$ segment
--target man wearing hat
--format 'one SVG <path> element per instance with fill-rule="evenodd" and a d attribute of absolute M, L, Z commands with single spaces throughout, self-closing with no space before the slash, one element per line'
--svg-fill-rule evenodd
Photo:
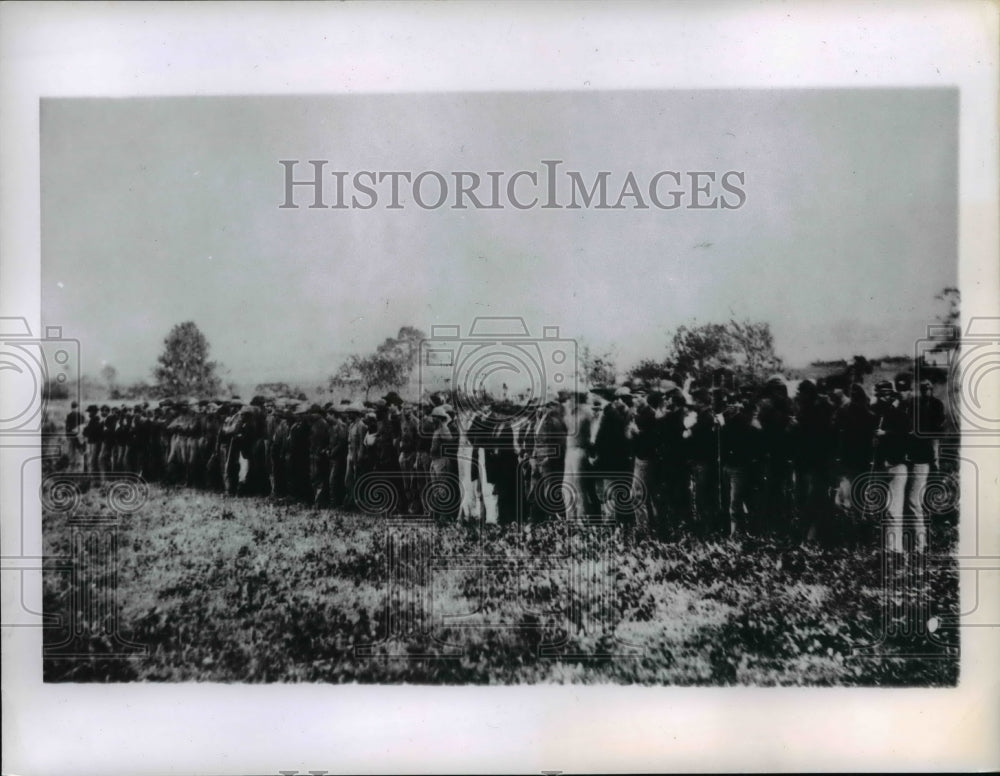
<path fill-rule="evenodd" d="M 344 495 L 343 504 L 344 508 L 351 508 L 355 505 L 354 490 L 358 477 L 361 449 L 366 431 L 363 421 L 365 410 L 361 404 L 355 402 L 345 406 L 343 411 L 345 423 L 347 427 L 347 454 L 345 470 Z"/>
<path fill-rule="evenodd" d="M 885 475 L 889 487 L 888 522 L 886 533 L 886 551 L 897 554 L 904 552 L 904 531 L 903 518 L 906 500 L 908 474 L 907 457 L 911 427 L 910 420 L 900 405 L 899 397 L 892 382 L 885 380 L 875 384 L 876 403 L 873 408 L 876 424 L 874 447 L 874 468 Z"/>
<path fill-rule="evenodd" d="M 631 488 L 633 467 L 627 429 L 631 420 L 629 408 L 626 404 L 626 398 L 631 403 L 631 392 L 628 388 L 622 387 L 616 390 L 595 388 L 593 392 L 604 397 L 610 396 L 612 400 L 604 404 L 595 436 L 593 450 L 594 454 L 593 471 L 598 479 L 597 488 L 602 504 L 602 512 L 607 519 L 618 519 L 615 491 L 622 487 Z"/>
<path fill-rule="evenodd" d="M 330 427 L 320 406 L 314 403 L 309 410 L 309 452 L 312 504 L 317 507 L 327 505 L 329 498 L 329 482 L 330 472 L 329 461 Z"/>
<path fill-rule="evenodd" d="M 111 411 L 111 407 L 107 404 L 102 404 L 100 410 L 101 436 L 101 443 L 99 467 L 103 478 L 112 473 L 114 469 L 115 434 L 117 425 L 117 418 Z"/>
<path fill-rule="evenodd" d="M 631 442 L 634 460 L 631 496 L 631 502 L 635 509 L 635 521 L 637 530 L 643 535 L 648 535 L 656 524 L 656 519 L 653 496 L 658 477 L 655 468 L 656 438 L 656 421 L 655 406 L 659 400 L 659 395 L 650 402 L 646 387 L 640 381 L 633 384 L 632 393 L 634 408 L 627 430 L 627 435 Z"/>
<path fill-rule="evenodd" d="M 401 511 L 405 514 L 414 514 L 419 512 L 420 508 L 419 499 L 417 461 L 417 445 L 419 433 L 419 420 L 411 407 L 404 407 L 398 417 L 398 462 L 403 481 Z"/>
<path fill-rule="evenodd" d="M 790 531 L 794 501 L 792 457 L 792 428 L 795 409 L 788 393 L 788 386 L 780 375 L 774 375 L 768 381 L 764 389 L 764 395 L 759 406 L 758 417 L 761 427 L 761 437 L 764 468 L 762 482 L 764 491 L 762 495 L 763 519 L 767 521 L 765 529 L 771 532 L 784 533 Z"/>
<path fill-rule="evenodd" d="M 348 429 L 343 419 L 341 407 L 347 405 L 335 405 L 331 403 L 325 413 L 325 420 L 329 430 L 327 448 L 328 452 L 329 470 L 327 486 L 328 502 L 333 507 L 338 508 L 343 505 L 345 476 L 346 472 L 347 444 Z"/>
<path fill-rule="evenodd" d="M 544 411 L 535 428 L 532 452 L 531 509 L 532 520 L 539 522 L 552 516 L 565 518 L 565 506 L 563 502 L 562 491 L 565 463 L 567 429 L 563 416 L 563 409 L 557 399 L 553 398 L 544 404 Z"/>
<path fill-rule="evenodd" d="M 939 463 L 939 437 L 944 428 L 944 404 L 933 396 L 932 385 L 928 379 L 921 382 L 919 398 L 913 395 L 913 374 L 902 373 L 896 375 L 894 383 L 899 399 L 899 404 L 908 421 L 907 472 L 905 495 L 905 510 L 913 520 L 914 534 L 913 549 L 918 552 L 926 551 L 927 531 L 923 506 L 928 476 L 932 467 L 937 468 Z"/>
<path fill-rule="evenodd" d="M 423 499 L 423 492 L 430 480 L 431 446 L 437 422 L 431 416 L 435 405 L 430 400 L 421 403 L 416 414 L 417 434 L 415 444 L 414 476 L 412 486 L 415 496 L 411 504 L 411 511 L 420 514 L 424 512 Z"/>
<path fill-rule="evenodd" d="M 100 454 L 102 426 L 97 405 L 91 404 L 86 408 L 87 419 L 83 427 L 83 436 L 86 445 L 84 463 L 85 470 L 92 481 L 101 481 L 99 460 Z"/>
<path fill-rule="evenodd" d="M 67 462 L 67 469 L 72 472 L 83 472 L 86 443 L 82 436 L 82 432 L 84 425 L 84 418 L 78 407 L 78 402 L 73 401 L 65 422 L 65 435 L 64 452 Z"/>
<path fill-rule="evenodd" d="M 429 415 L 435 425 L 430 447 L 430 481 L 432 486 L 437 486 L 434 501 L 438 506 L 433 517 L 450 522 L 456 518 L 460 504 L 457 482 L 458 475 L 454 457 L 449 454 L 449 448 L 457 445 L 450 427 L 450 416 L 443 406 L 436 406 Z"/>
<path fill-rule="evenodd" d="M 760 436 L 760 425 L 756 418 L 757 407 L 753 390 L 742 389 L 738 400 L 733 401 L 722 411 L 720 435 L 720 449 L 723 473 L 723 486 L 728 494 L 729 534 L 734 538 L 744 535 L 752 525 L 755 529 L 758 521 L 756 495 L 758 476 L 758 466 L 761 453 Z"/>
<path fill-rule="evenodd" d="M 793 429 L 793 450 L 797 508 L 803 522 L 806 541 L 831 537 L 821 535 L 830 528 L 831 506 L 828 496 L 829 487 L 832 480 L 832 461 L 834 453 L 835 439 L 833 433 L 833 407 L 827 399 L 819 394 L 817 385 L 808 379 L 800 381 L 797 391 L 795 422 Z"/>
<path fill-rule="evenodd" d="M 690 474 L 690 518 L 696 531 L 702 534 L 711 534 L 721 528 L 721 466 L 720 431 L 715 413 L 712 392 L 707 388 L 701 387 L 692 391 L 691 396 L 693 402 L 691 423 L 687 440 L 687 456 Z"/>

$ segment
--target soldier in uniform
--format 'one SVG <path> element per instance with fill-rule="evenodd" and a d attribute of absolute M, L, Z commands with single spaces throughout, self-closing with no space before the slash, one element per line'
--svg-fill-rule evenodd
<path fill-rule="evenodd" d="M 763 482 L 763 516 L 767 521 L 766 529 L 770 532 L 787 533 L 791 526 L 794 502 L 792 458 L 792 427 L 794 416 L 794 408 L 784 379 L 778 374 L 768 379 L 758 411 L 758 419 L 760 423 L 764 471 Z"/>
<path fill-rule="evenodd" d="M 615 520 L 619 518 L 616 502 L 615 490 L 631 486 L 633 471 L 630 446 L 627 436 L 627 429 L 631 420 L 626 400 L 631 401 L 631 391 L 627 388 L 623 387 L 613 391 L 600 391 L 605 397 L 614 399 L 604 404 L 593 448 L 594 457 L 593 468 L 596 476 L 602 480 L 598 485 L 598 492 L 602 505 L 602 512 L 607 519 Z"/>
<path fill-rule="evenodd" d="M 83 414 L 79 411 L 77 402 L 73 401 L 65 422 L 65 440 L 64 451 L 67 469 L 72 472 L 84 472 L 84 463 L 86 448 L 86 442 L 82 435 L 84 424 Z"/>
<path fill-rule="evenodd" d="M 455 445 L 455 437 L 450 426 L 450 416 L 442 405 L 433 409 L 430 416 L 435 423 L 435 428 L 432 438 L 429 452 L 430 458 L 430 473 L 431 485 L 442 487 L 435 502 L 440 507 L 433 516 L 439 520 L 448 521 L 454 520 L 459 506 L 458 499 L 453 499 L 454 505 L 450 504 L 445 494 L 453 494 L 457 471 L 454 467 L 454 460 L 447 452 L 447 447 Z"/>
<path fill-rule="evenodd" d="M 712 534 L 721 527 L 719 523 L 719 503 L 720 435 L 711 394 L 708 389 L 700 388 L 692 392 L 694 420 L 689 430 L 689 435 L 686 440 L 686 454 L 690 475 L 689 503 L 691 523 L 695 531 L 703 535 Z"/>
<path fill-rule="evenodd" d="M 131 428 L 127 439 L 126 458 L 126 470 L 134 472 L 144 477 L 146 468 L 145 453 L 147 445 L 148 428 L 149 422 L 145 414 L 145 409 L 141 403 L 133 406 Z"/>
<path fill-rule="evenodd" d="M 828 497 L 830 483 L 835 440 L 833 432 L 833 408 L 827 400 L 819 395 L 815 384 L 807 379 L 799 384 L 796 400 L 797 407 L 793 429 L 793 447 L 797 508 L 803 522 L 806 541 L 815 541 L 825 533 L 826 540 L 830 538 L 830 503 Z"/>
<path fill-rule="evenodd" d="M 101 442 L 99 466 L 102 477 L 106 477 L 114 471 L 115 434 L 117 425 L 117 418 L 112 414 L 109 405 L 105 404 L 100 407 L 101 437 Z"/>
<path fill-rule="evenodd" d="M 311 492 L 310 502 L 317 507 L 326 506 L 329 501 L 329 484 L 330 470 L 329 461 L 330 427 L 325 419 L 323 410 L 319 405 L 314 403 L 309 409 L 309 465 Z"/>
<path fill-rule="evenodd" d="M 86 412 L 88 417 L 83 430 L 83 435 L 86 443 L 85 462 L 85 470 L 89 475 L 88 479 L 93 482 L 101 482 L 100 453 L 101 449 L 103 428 L 97 405 L 88 405 Z"/>
<path fill-rule="evenodd" d="M 328 414 L 330 467 L 329 486 L 330 504 L 337 509 L 343 506 L 346 494 L 345 489 L 348 449 L 348 439 L 349 431 L 344 414 L 344 409 L 347 405 L 342 403 L 341 407 L 332 407 Z"/>
<path fill-rule="evenodd" d="M 413 488 L 415 492 L 415 498 L 411 506 L 413 514 L 425 514 L 424 500 L 425 496 L 424 492 L 430 481 L 431 445 L 436 427 L 436 421 L 431 416 L 434 407 L 432 402 L 423 402 L 419 407 L 416 419 L 418 432 L 416 440 L 416 452 L 414 466 L 414 479 Z"/>
<path fill-rule="evenodd" d="M 600 504 L 591 470 L 590 460 L 593 452 L 592 429 L 592 415 L 586 391 L 567 395 L 564 410 L 567 421 L 566 450 L 564 461 L 564 473 L 563 484 L 567 519 L 579 521 L 600 516 Z M 516 493 L 516 467 L 511 473 L 510 489 Z"/>
<path fill-rule="evenodd" d="M 657 523 L 653 498 L 655 478 L 657 474 L 655 461 L 657 444 L 656 439 L 657 426 L 655 405 L 659 402 L 660 396 L 656 396 L 651 405 L 647 389 L 642 384 L 636 384 L 632 391 L 634 406 L 634 411 L 627 429 L 627 435 L 631 442 L 634 459 L 631 495 L 631 501 L 636 511 L 635 517 L 636 527 L 641 536 L 648 536 Z"/>
<path fill-rule="evenodd" d="M 288 495 L 288 483 L 285 459 L 290 437 L 290 424 L 287 406 L 284 402 L 279 406 L 278 402 L 272 402 L 267 415 L 265 427 L 266 442 L 266 456 L 270 490 L 270 497 L 275 498 L 283 498 Z"/>
<path fill-rule="evenodd" d="M 361 405 L 351 404 L 347 411 L 349 425 L 348 432 L 348 452 L 347 467 L 345 479 L 345 507 L 352 507 L 356 504 L 355 489 L 358 481 L 363 473 L 366 460 L 364 453 L 364 442 L 367 431 L 367 425 L 365 419 L 366 411 Z"/>
<path fill-rule="evenodd" d="M 657 427 L 655 437 L 657 445 L 656 455 L 660 481 L 658 505 L 655 511 L 657 519 L 657 532 L 661 539 L 665 539 L 687 524 L 691 513 L 690 502 L 690 477 L 686 440 L 690 435 L 687 427 L 689 411 L 685 395 L 675 383 L 667 381 L 662 409 L 657 414 Z"/>
<path fill-rule="evenodd" d="M 537 522 L 553 517 L 565 517 L 565 507 L 562 496 L 562 484 L 564 475 L 567 429 L 563 414 L 563 409 L 559 401 L 552 399 L 545 404 L 542 414 L 536 426 L 532 451 L 532 519 Z"/>
<path fill-rule="evenodd" d="M 190 450 L 188 440 L 191 424 L 189 401 L 185 399 L 179 399 L 173 404 L 176 414 L 172 419 L 167 427 L 170 442 L 167 464 L 167 479 L 170 484 L 188 481 L 189 476 Z"/>
<path fill-rule="evenodd" d="M 417 461 L 417 448 L 419 432 L 419 420 L 412 407 L 408 406 L 402 409 L 399 416 L 399 438 L 398 442 L 399 454 L 399 466 L 403 479 L 402 488 L 403 500 L 401 506 L 401 513 L 414 515 L 420 508 L 419 499 Z"/>
<path fill-rule="evenodd" d="M 895 376 L 895 388 L 899 396 L 900 408 L 908 419 L 907 476 L 905 496 L 905 510 L 913 522 L 913 549 L 917 552 L 925 552 L 927 545 L 927 529 L 924 511 L 924 499 L 927 481 L 930 471 L 939 467 L 939 437 L 944 427 L 944 406 L 933 395 L 929 381 L 922 381 L 920 398 L 915 397 L 913 391 L 913 376 L 907 372 Z"/>
<path fill-rule="evenodd" d="M 892 383 L 888 381 L 880 381 L 875 387 L 876 401 L 873 409 L 876 425 L 874 439 L 874 467 L 884 475 L 889 490 L 888 523 L 886 534 L 886 551 L 899 555 L 904 552 L 904 526 L 903 522 L 909 475 L 907 461 L 911 427 L 910 419 L 902 408 Z"/>
<path fill-rule="evenodd" d="M 720 438 L 724 485 L 728 494 L 729 532 L 731 537 L 737 538 L 747 533 L 749 528 L 756 528 L 755 480 L 758 463 L 761 453 L 760 424 L 756 417 L 756 406 L 751 392 L 746 391 L 723 411 L 721 420 Z"/>
<path fill-rule="evenodd" d="M 834 503 L 842 522 L 856 528 L 860 517 L 852 502 L 852 488 L 858 477 L 872 470 L 874 434 L 877 422 L 872 412 L 869 398 L 861 384 L 856 383 L 851 386 L 849 402 L 835 411 L 833 419 L 835 442 L 835 471 L 837 483 Z"/>

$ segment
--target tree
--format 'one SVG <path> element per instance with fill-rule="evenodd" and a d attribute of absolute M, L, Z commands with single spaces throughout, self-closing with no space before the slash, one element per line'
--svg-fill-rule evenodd
<path fill-rule="evenodd" d="M 658 382 L 665 379 L 670 379 L 673 372 L 673 365 L 667 361 L 657 361 L 653 359 L 644 359 L 629 370 L 629 377 L 635 380 L 640 380 L 646 383 Z"/>
<path fill-rule="evenodd" d="M 960 290 L 955 287 L 946 287 L 934 298 L 945 303 L 948 309 L 937 317 L 941 325 L 933 334 L 932 339 L 938 340 L 931 352 L 945 352 L 956 350 L 960 347 Z"/>
<path fill-rule="evenodd" d="M 757 384 L 766 380 L 768 376 L 783 369 L 782 359 L 775 354 L 773 336 L 768 323 L 764 322 L 742 321 L 730 320 L 727 329 L 734 345 L 735 374 L 740 379 L 751 384 Z"/>
<path fill-rule="evenodd" d="M 694 327 L 680 326 L 672 339 L 666 363 L 674 365 L 678 378 L 690 377 L 700 384 L 711 384 L 713 373 L 720 369 L 732 370 L 735 377 L 743 384 L 757 385 L 765 381 L 768 375 L 781 370 L 784 364 L 774 351 L 773 336 L 768 323 L 762 322 L 730 320 L 727 324 L 710 323 Z"/>
<path fill-rule="evenodd" d="M 117 370 L 112 364 L 105 364 L 102 368 L 100 374 L 107 386 L 109 394 L 114 394 L 116 390 L 117 380 L 118 375 Z"/>
<path fill-rule="evenodd" d="M 374 354 L 366 357 L 352 356 L 348 363 L 353 374 L 357 376 L 359 385 L 363 388 L 367 399 L 372 388 L 378 387 L 389 388 L 398 388 L 405 382 L 408 375 L 408 370 L 404 370 L 405 365 L 400 361 L 385 355 Z"/>
<path fill-rule="evenodd" d="M 720 367 L 733 365 L 733 345 L 725 326 L 721 324 L 704 324 L 693 328 L 683 326 L 679 327 L 671 341 L 669 358 L 675 365 L 678 372 L 686 376 L 690 376 L 699 381 L 708 377 L 711 372 Z"/>
<path fill-rule="evenodd" d="M 366 400 L 372 388 L 400 389 L 407 383 L 419 359 L 420 344 L 427 336 L 417 327 L 402 326 L 395 337 L 386 338 L 371 355 L 351 355 L 328 380 L 329 390 L 358 387 L 364 390 Z"/>
<path fill-rule="evenodd" d="M 580 377 L 586 386 L 605 385 L 615 385 L 617 369 L 614 353 L 610 351 L 599 353 L 594 352 L 589 345 L 584 344 L 579 353 L 579 367 Z"/>
<path fill-rule="evenodd" d="M 221 381 L 217 374 L 218 363 L 209 360 L 209 343 L 205 337 L 194 322 L 189 321 L 174 326 L 164 341 L 164 347 L 153 373 L 159 391 L 163 397 L 174 397 L 188 395 L 206 396 L 218 393 L 221 389 Z"/>

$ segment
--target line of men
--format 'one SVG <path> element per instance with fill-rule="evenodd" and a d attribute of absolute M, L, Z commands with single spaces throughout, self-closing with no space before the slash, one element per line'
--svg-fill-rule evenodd
<path fill-rule="evenodd" d="M 438 394 L 413 404 L 392 393 L 374 401 L 304 405 L 293 399 L 176 400 L 120 406 L 88 406 L 85 417 L 74 405 L 65 422 L 69 467 L 89 473 L 95 481 L 126 470 L 152 481 L 225 491 L 233 495 L 268 495 L 343 509 L 355 508 L 365 486 L 382 485 L 387 511 L 400 515 L 433 514 L 440 519 L 479 519 L 505 524 L 524 518 L 534 521 L 570 516 L 579 519 L 597 516 L 629 523 L 641 534 L 667 539 L 681 532 L 712 534 L 776 533 L 808 540 L 832 536 L 855 509 L 852 485 L 865 475 L 883 477 L 889 493 L 889 550 L 904 550 L 904 521 L 913 533 L 906 546 L 922 552 L 927 542 L 923 500 L 929 473 L 937 464 L 945 410 L 926 380 L 914 396 L 912 374 L 898 374 L 894 383 L 878 382 L 873 403 L 860 384 L 843 386 L 802 381 L 792 398 L 782 377 L 775 376 L 760 390 L 693 389 L 663 379 L 652 386 L 639 382 L 560 395 L 547 402 L 468 401 L 468 397 Z"/>

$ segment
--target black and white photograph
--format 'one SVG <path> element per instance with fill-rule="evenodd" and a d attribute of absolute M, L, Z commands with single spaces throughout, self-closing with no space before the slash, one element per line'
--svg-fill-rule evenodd
<path fill-rule="evenodd" d="M 101 580 L 52 569 L 45 581 L 45 613 L 60 614 L 68 629 L 46 631 L 45 681 L 764 684 L 950 686 L 958 677 L 956 532 L 959 436 L 947 362 L 957 344 L 957 92 L 947 89 L 703 91 L 45 100 L 41 105 L 42 317 L 79 340 L 79 396 L 51 382 L 43 423 L 58 426 L 42 500 L 46 554 L 114 552 L 116 589 L 93 607 L 101 621 L 74 622 L 73 609 Z M 107 518 L 88 534 L 77 514 Z"/>
<path fill-rule="evenodd" d="M 423 699 L 553 713 L 541 699 L 613 698 L 617 716 L 685 697 L 708 742 L 705 702 L 753 713 L 755 697 L 853 704 L 870 697 L 872 721 L 892 717 L 880 704 L 970 691 L 996 642 L 997 525 L 994 516 L 1000 314 L 996 301 L 996 189 L 996 127 L 970 144 L 968 77 L 879 75 L 797 78 L 688 77 L 700 55 L 668 77 L 650 38 L 640 51 L 658 77 L 616 78 L 558 63 L 600 61 L 629 70 L 625 32 L 660 13 L 640 3 L 630 27 L 601 4 L 376 4 L 302 7 L 296 34 L 330 50 L 340 70 L 288 87 L 311 58 L 289 44 L 255 60 L 234 31 L 188 41 L 164 24 L 162 49 L 132 49 L 137 85 L 108 76 L 114 28 L 93 24 L 94 71 L 69 89 L 43 80 L 3 98 L 28 110 L 37 160 L 28 194 L 34 226 L 9 232 L 5 249 L 34 246 L 33 308 L 4 287 L 0 348 L 4 474 L 4 625 L 32 666 L 37 698 L 168 699 L 172 715 L 245 692 L 254 719 L 287 718 L 266 700 L 301 691 L 331 725 L 360 697 L 356 725 L 404 702 L 418 715 Z M 729 4 L 699 17 L 664 4 L 662 57 L 673 57 L 668 30 L 697 30 L 717 53 L 752 16 L 792 34 L 781 5 Z M 471 30 L 476 12 L 511 25 L 418 62 L 404 56 L 429 29 Z M 509 760 L 469 761 L 428 747 L 412 762 L 400 738 L 383 764 L 495 770 Z M 754 29 L 745 45 L 776 68 L 809 58 L 789 38 Z M 486 77 L 505 46 L 558 77 Z M 802 15 L 795 22 L 833 73 L 847 59 Z M 148 42 L 160 36 L 138 10 L 116 6 L 127 34 Z M 669 767 L 651 754 L 592 761 L 607 770 Z M 772 753 L 746 768 L 825 768 Z M 188 73 L 186 81 L 150 80 L 151 62 Z M 4 229 L 27 210 L 5 187 Z M 265 4 L 246 7 L 263 52 Z M 965 761 L 942 751 L 919 761 L 930 769 Z M 910 16 L 886 3 L 884 32 Z M 909 52 L 933 25 L 914 17 Z M 362 768 L 362 758 L 301 767 Z M 25 45 L 20 62 L 57 55 Z M 459 706 L 471 731 L 487 717 Z M 714 770 L 677 754 L 674 767 Z M 601 52 L 601 25 L 618 53 Z M 569 61 L 561 45 L 578 32 Z"/>

